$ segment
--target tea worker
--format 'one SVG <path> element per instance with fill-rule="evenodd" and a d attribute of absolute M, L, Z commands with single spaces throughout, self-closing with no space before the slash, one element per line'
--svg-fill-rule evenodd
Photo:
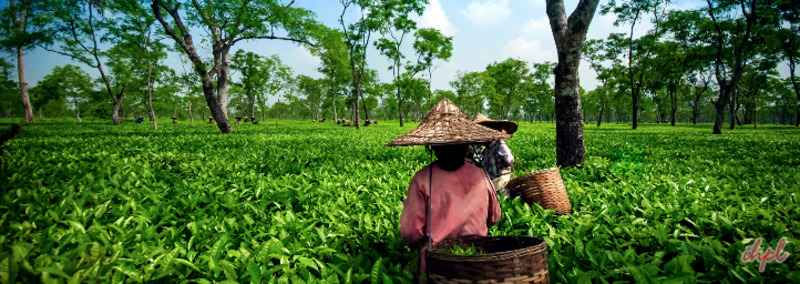
<path fill-rule="evenodd" d="M 475 235 L 486 236 L 488 232 L 488 227 L 499 221 L 501 214 L 494 187 L 488 177 L 481 168 L 467 161 L 468 144 L 488 142 L 508 138 L 508 135 L 477 124 L 471 121 L 449 100 L 443 98 L 426 116 L 417 128 L 391 142 L 388 146 L 421 145 L 428 145 L 438 159 L 417 172 L 411 180 L 400 219 L 400 235 L 411 247 L 420 248 L 420 269 L 425 267 L 424 260 L 426 251 L 446 239 Z"/>
<path fill-rule="evenodd" d="M 514 158 L 512 152 L 504 140 L 496 140 L 489 143 L 480 154 L 480 162 L 481 166 L 487 173 L 492 180 L 497 190 L 504 189 L 511 179 L 513 171 L 513 164 Z M 518 127 L 515 122 L 504 120 L 493 120 L 482 114 L 478 114 L 473 121 L 477 123 L 493 129 L 510 135 L 516 132 Z"/>

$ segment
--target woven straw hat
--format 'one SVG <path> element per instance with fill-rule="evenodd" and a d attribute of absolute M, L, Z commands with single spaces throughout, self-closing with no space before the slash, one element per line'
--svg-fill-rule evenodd
<path fill-rule="evenodd" d="M 510 135 L 499 132 L 492 129 L 475 123 L 459 110 L 459 108 L 448 99 L 442 99 L 426 116 L 417 128 L 395 139 L 386 146 L 429 145 L 462 144 L 487 142 L 496 140 L 507 139 Z"/>
<path fill-rule="evenodd" d="M 496 130 L 505 130 L 506 133 L 511 134 L 516 133 L 518 126 L 515 122 L 506 120 L 493 120 L 488 117 L 480 113 L 476 115 L 476 116 L 473 122 L 483 125 Z"/>

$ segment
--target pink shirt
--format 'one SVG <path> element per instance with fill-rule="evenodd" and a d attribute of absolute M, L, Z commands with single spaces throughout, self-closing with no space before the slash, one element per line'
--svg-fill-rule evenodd
<path fill-rule="evenodd" d="M 400 222 L 400 235 L 407 243 L 414 243 L 425 236 L 425 222 L 426 204 L 428 197 L 428 187 L 429 167 L 433 167 L 431 210 L 431 232 L 434 245 L 445 239 L 469 235 L 475 235 L 486 236 L 488 232 L 488 225 L 495 224 L 502 216 L 493 185 L 487 178 L 482 169 L 468 162 L 456 170 L 451 172 L 443 170 L 433 163 L 427 166 L 415 174 L 408 189 Z"/>

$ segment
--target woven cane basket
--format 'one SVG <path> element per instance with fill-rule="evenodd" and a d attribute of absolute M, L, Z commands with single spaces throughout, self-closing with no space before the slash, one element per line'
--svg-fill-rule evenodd
<path fill-rule="evenodd" d="M 461 284 L 480 283 L 549 283 L 547 245 L 543 240 L 530 237 L 467 237 L 445 241 L 429 253 L 427 259 L 428 283 L 457 283 Z M 480 248 L 481 253 L 473 256 L 466 256 L 452 255 L 450 249 L 457 245 L 461 246 L 468 245 Z"/>
<path fill-rule="evenodd" d="M 553 209 L 559 214 L 567 214 L 571 213 L 571 205 L 562 179 L 561 178 L 559 168 L 556 167 L 537 171 L 512 179 L 506 186 L 512 196 L 521 196 L 528 204 L 538 203 L 544 208 Z"/>

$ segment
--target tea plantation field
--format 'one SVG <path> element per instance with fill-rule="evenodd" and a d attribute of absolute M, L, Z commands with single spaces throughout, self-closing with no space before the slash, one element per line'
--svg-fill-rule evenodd
<path fill-rule="evenodd" d="M 396 122 L 385 122 L 360 130 L 303 121 L 268 121 L 258 125 L 241 125 L 234 134 L 222 135 L 206 123 L 172 125 L 164 120 L 159 131 L 131 123 L 115 127 L 104 121 L 79 124 L 62 121 L 46 121 L 24 127 L 21 134 L 3 146 L 0 173 L 0 281 L 63 283 L 93 282 L 191 282 L 298 283 L 305 282 L 402 283 L 411 281 L 415 256 L 399 239 L 398 221 L 410 176 L 432 159 L 421 147 L 387 148 L 382 145 L 414 126 L 398 127 Z M 574 207 L 574 214 L 564 217 L 517 200 L 502 199 L 503 219 L 490 233 L 496 235 L 530 235 L 544 237 L 550 248 L 549 264 L 552 282 L 730 283 L 747 282 L 800 283 L 800 129 L 763 126 L 710 135 L 710 127 L 646 125 L 635 131 L 624 125 L 591 126 L 586 129 L 587 161 L 582 168 L 561 170 Z M 554 130 L 551 124 L 523 124 L 509 143 L 517 159 L 516 174 L 554 165 Z M 789 241 L 785 250 L 792 255 L 783 263 L 771 263 L 760 273 L 757 263 L 742 264 L 739 259 L 746 246 L 761 236 L 773 247 L 782 236 Z"/>

